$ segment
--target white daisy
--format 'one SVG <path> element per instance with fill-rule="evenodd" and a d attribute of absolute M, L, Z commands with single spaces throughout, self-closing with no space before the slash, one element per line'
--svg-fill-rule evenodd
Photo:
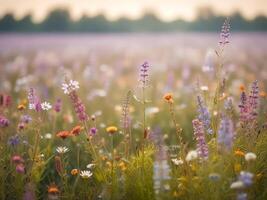
<path fill-rule="evenodd" d="M 67 147 L 63 146 L 64 147 L 60 146 L 56 148 L 56 150 L 59 154 L 63 154 L 69 151 L 69 149 Z"/>
<path fill-rule="evenodd" d="M 52 107 L 50 103 L 45 101 L 46 102 L 41 103 L 41 106 L 42 110 L 50 110 Z"/>
<path fill-rule="evenodd" d="M 70 80 L 69 85 L 69 86 L 72 90 L 76 90 L 79 89 L 79 82 L 78 81 Z"/>
<path fill-rule="evenodd" d="M 255 153 L 249 152 L 245 154 L 245 160 L 249 162 L 249 161 L 253 161 L 256 160 L 257 157 Z"/>
<path fill-rule="evenodd" d="M 62 89 L 64 93 L 65 94 L 69 94 L 70 93 L 69 89 L 69 85 L 65 83 L 63 83 L 61 89 L 62 87 Z"/>
<path fill-rule="evenodd" d="M 86 167 L 89 169 L 90 169 L 96 165 L 94 164 L 90 163 L 92 164 L 88 164 Z"/>
<path fill-rule="evenodd" d="M 239 189 L 244 188 L 244 183 L 241 181 L 235 181 L 237 182 L 233 182 L 230 187 L 232 189 Z"/>
<path fill-rule="evenodd" d="M 174 158 L 176 159 L 171 159 L 174 164 L 177 165 L 182 165 L 184 163 L 182 159 L 180 159 Z"/>
<path fill-rule="evenodd" d="M 46 139 L 51 139 L 52 138 L 52 134 L 50 133 L 46 133 L 44 137 Z"/>
<path fill-rule="evenodd" d="M 81 171 L 80 174 L 81 177 L 86 179 L 89 178 L 93 175 L 91 171 L 87 170 L 83 170 L 85 171 Z"/>
<path fill-rule="evenodd" d="M 197 151 L 193 150 L 189 151 L 185 159 L 187 162 L 197 159 L 198 155 Z"/>

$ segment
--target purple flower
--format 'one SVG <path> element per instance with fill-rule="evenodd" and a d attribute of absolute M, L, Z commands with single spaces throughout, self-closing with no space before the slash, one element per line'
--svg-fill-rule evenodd
<path fill-rule="evenodd" d="M 20 140 L 18 135 L 17 134 L 13 136 L 11 136 L 8 140 L 8 144 L 14 147 L 18 145 Z"/>
<path fill-rule="evenodd" d="M 61 99 L 57 99 L 56 103 L 54 105 L 54 109 L 56 112 L 60 112 L 62 107 L 62 103 Z"/>
<path fill-rule="evenodd" d="M 222 117 L 224 118 L 222 118 L 218 132 L 218 144 L 223 145 L 226 147 L 227 147 L 228 150 L 232 148 L 234 133 L 233 123 L 231 119 L 225 116 Z"/>
<path fill-rule="evenodd" d="M 146 87 L 148 83 L 148 69 L 149 67 L 148 62 L 145 61 L 141 66 L 140 69 L 140 82 L 142 83 L 142 87 Z"/>
<path fill-rule="evenodd" d="M 258 105 L 259 93 L 258 81 L 256 79 L 252 84 L 250 94 L 248 99 L 249 113 L 249 117 L 248 115 L 249 120 L 253 120 L 252 121 L 256 119 L 258 113 L 257 112 Z"/>
<path fill-rule="evenodd" d="M 24 174 L 25 172 L 25 168 L 24 164 L 18 164 L 16 167 L 16 172 L 20 174 Z"/>
<path fill-rule="evenodd" d="M 0 115 L 0 127 L 8 127 L 10 122 L 9 121 L 6 117 Z"/>
<path fill-rule="evenodd" d="M 228 18 L 226 18 L 222 26 L 220 36 L 219 42 L 220 46 L 224 47 L 225 45 L 229 43 L 230 33 L 230 19 Z"/>
<path fill-rule="evenodd" d="M 209 158 L 208 157 L 208 147 L 205 140 L 205 137 L 203 123 L 198 119 L 194 119 L 192 122 L 194 131 L 194 135 L 197 142 L 197 151 L 199 156 L 205 159 Z"/>
<path fill-rule="evenodd" d="M 240 102 L 239 106 L 240 110 L 240 121 L 242 122 L 246 122 L 248 119 L 248 110 L 247 97 L 245 91 L 242 91 L 240 98 Z"/>
<path fill-rule="evenodd" d="M 96 135 L 97 131 L 98 131 L 97 128 L 93 127 L 90 129 L 90 133 L 89 133 L 91 136 Z"/>
<path fill-rule="evenodd" d="M 28 94 L 29 108 L 29 109 L 36 110 L 34 111 L 40 112 L 42 110 L 41 103 L 38 97 L 35 93 L 35 90 L 32 88 L 31 87 Z"/>
<path fill-rule="evenodd" d="M 247 187 L 252 185 L 253 183 L 253 179 L 254 175 L 252 173 L 245 171 L 241 171 L 239 176 L 238 179 L 238 180 L 243 182 L 243 184 Z"/>
<path fill-rule="evenodd" d="M 20 121 L 23 123 L 27 124 L 32 121 L 32 118 L 28 115 L 22 115 Z"/>
<path fill-rule="evenodd" d="M 33 184 L 29 183 L 28 182 L 25 186 L 25 192 L 23 196 L 23 200 L 34 200 L 36 199 L 35 192 L 35 188 Z"/>
<path fill-rule="evenodd" d="M 203 123 L 204 127 L 208 134 L 212 134 L 213 132 L 210 126 L 210 114 L 207 107 L 204 104 L 203 99 L 199 96 L 197 96 L 198 111 L 199 115 L 198 114 L 198 119 Z"/>

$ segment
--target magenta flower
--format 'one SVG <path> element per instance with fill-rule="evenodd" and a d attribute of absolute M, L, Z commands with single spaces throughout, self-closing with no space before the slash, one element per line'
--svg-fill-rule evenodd
<path fill-rule="evenodd" d="M 4 127 L 2 128 L 7 127 L 8 127 L 10 122 L 9 121 L 6 117 L 0 115 L 0 127 Z"/>

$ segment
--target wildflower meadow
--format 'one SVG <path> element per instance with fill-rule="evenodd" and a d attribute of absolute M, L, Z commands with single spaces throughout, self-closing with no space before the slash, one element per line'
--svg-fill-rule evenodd
<path fill-rule="evenodd" d="M 195 35 L 191 47 L 186 41 L 176 41 L 174 35 L 164 36 L 158 35 L 154 40 L 145 35 L 139 35 L 143 45 L 138 45 L 134 38 L 124 36 L 108 36 L 89 41 L 90 47 L 85 49 L 78 45 L 63 46 L 60 39 L 44 39 L 40 47 L 33 36 L 30 44 L 15 37 L 2 43 L 0 61 L 0 200 L 33 200 L 37 199 L 90 200 L 99 199 L 124 200 L 152 200 L 156 199 L 209 200 L 233 199 L 242 200 L 252 199 L 263 200 L 267 198 L 267 99 L 266 42 L 263 37 L 261 47 L 260 42 L 231 32 L 230 21 L 228 17 L 222 25 L 218 24 L 218 33 L 213 35 Z M 73 44 L 68 37 L 65 41 Z M 164 37 L 170 37 L 170 43 Z M 51 47 L 50 43 L 58 44 Z"/>

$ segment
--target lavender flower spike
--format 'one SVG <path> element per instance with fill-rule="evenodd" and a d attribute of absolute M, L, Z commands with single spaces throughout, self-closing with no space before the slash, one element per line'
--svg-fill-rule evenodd
<path fill-rule="evenodd" d="M 199 156 L 205 159 L 209 158 L 208 157 L 208 147 L 205 140 L 205 137 L 203 123 L 198 119 L 194 119 L 192 122 L 194 131 L 194 135 L 196 139 L 197 143 L 197 151 Z"/>
<path fill-rule="evenodd" d="M 148 69 L 149 67 L 148 62 L 145 61 L 141 66 L 140 69 L 140 82 L 142 83 L 142 87 L 143 87 L 147 86 L 148 82 Z"/>
<path fill-rule="evenodd" d="M 248 120 L 248 110 L 247 97 L 245 91 L 242 91 L 240 98 L 240 102 L 239 106 L 240 110 L 240 121 L 244 123 L 245 122 Z"/>
<path fill-rule="evenodd" d="M 249 119 L 247 119 L 252 121 L 255 120 L 258 114 L 257 110 L 258 106 L 259 92 L 258 82 L 257 80 L 253 82 L 251 88 L 250 94 L 248 100 L 249 111 L 248 116 Z"/>
<path fill-rule="evenodd" d="M 234 133 L 233 123 L 231 119 L 225 116 L 222 117 L 224 118 L 222 118 L 218 132 L 218 144 L 223 145 L 228 148 L 226 149 L 228 150 L 232 148 Z"/>
<path fill-rule="evenodd" d="M 207 107 L 205 106 L 203 101 L 201 97 L 199 96 L 197 96 L 198 111 L 199 113 L 198 119 L 203 123 L 204 127 L 207 132 L 207 133 L 211 134 L 213 133 L 211 128 L 210 125 L 211 124 L 210 119 L 210 114 Z"/>
<path fill-rule="evenodd" d="M 219 44 L 222 48 L 223 47 L 227 44 L 229 43 L 230 33 L 230 19 L 228 18 L 227 17 L 223 24 L 221 30 Z"/>

